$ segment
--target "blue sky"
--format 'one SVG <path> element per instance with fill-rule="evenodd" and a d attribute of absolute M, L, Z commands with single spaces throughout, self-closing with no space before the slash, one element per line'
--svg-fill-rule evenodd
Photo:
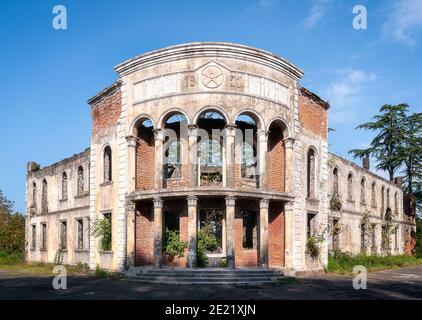
<path fill-rule="evenodd" d="M 145 1 L 123 0 L 118 1 L 46 0 L 40 1 L 2 0 L 0 6 L 0 34 L 1 44 L 0 57 L 1 83 L 0 98 L 0 187 L 8 198 L 16 202 L 15 209 L 24 212 L 26 162 L 32 159 L 44 166 L 89 148 L 91 123 L 87 99 L 118 79 L 112 68 L 117 64 L 143 52 L 175 44 L 196 41 L 224 41 L 241 43 L 271 51 L 286 58 L 306 72 L 301 83 L 331 103 L 330 126 L 337 130 L 330 137 L 330 151 L 350 159 L 347 151 L 352 148 L 367 146 L 371 137 L 370 133 L 354 130 L 355 126 L 370 119 L 382 104 L 408 102 L 413 112 L 422 111 L 422 62 L 421 56 L 422 18 L 422 0 L 347 1 L 335 0 L 320 0 L 298 1 L 290 0 L 204 1 Z M 52 28 L 54 5 L 66 5 L 68 17 L 68 30 L 56 30 Z M 368 13 L 367 30 L 355 30 L 352 25 L 353 17 L 352 8 L 359 4 L 365 5 Z"/>

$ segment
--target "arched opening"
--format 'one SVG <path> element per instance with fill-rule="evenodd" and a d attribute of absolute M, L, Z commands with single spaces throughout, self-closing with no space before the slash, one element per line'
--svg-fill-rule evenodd
<path fill-rule="evenodd" d="M 372 207 L 376 207 L 376 185 L 374 181 L 372 184 L 371 190 L 372 206 Z"/>
<path fill-rule="evenodd" d="M 182 160 L 187 158 L 187 125 L 188 123 L 186 118 L 182 113 L 177 113 L 167 117 L 167 119 L 164 123 L 165 138 L 164 145 L 163 173 L 164 177 L 164 181 L 163 186 L 167 188 L 167 184 L 173 182 L 167 180 L 174 179 L 180 179 L 187 176 L 187 172 L 186 161 Z"/>
<path fill-rule="evenodd" d="M 47 213 L 48 211 L 48 188 L 47 181 L 44 179 L 42 183 L 42 200 L 41 207 L 42 213 Z"/>
<path fill-rule="evenodd" d="M 386 204 L 387 209 L 390 209 L 391 211 L 390 202 L 390 190 L 388 187 L 387 191 L 386 200 L 387 206 Z"/>
<path fill-rule="evenodd" d="M 218 111 L 204 111 L 199 117 L 197 123 L 198 129 L 198 155 L 199 159 L 198 163 L 199 179 L 200 186 L 221 186 L 223 182 L 223 163 L 224 159 L 223 138 L 222 132 L 226 125 L 226 120 Z"/>
<path fill-rule="evenodd" d="M 34 182 L 32 185 L 32 206 L 35 207 L 37 206 L 37 184 Z"/>
<path fill-rule="evenodd" d="M 240 173 L 240 178 L 253 180 L 254 186 L 258 186 L 259 182 L 258 161 L 257 133 L 258 127 L 257 120 L 248 114 L 242 114 L 237 117 L 235 123 L 236 127 L 235 146 L 236 144 L 235 161 L 236 166 L 235 173 L 235 178 L 238 179 Z"/>
<path fill-rule="evenodd" d="M 77 193 L 78 195 L 82 195 L 84 192 L 84 174 L 83 167 L 81 166 L 79 166 L 77 170 Z"/>
<path fill-rule="evenodd" d="M 361 202 L 362 204 L 366 204 L 366 194 L 365 190 L 366 186 L 365 180 L 363 177 L 361 180 Z"/>
<path fill-rule="evenodd" d="M 386 187 L 382 186 L 381 191 L 381 216 L 383 216 L 385 212 L 384 213 L 385 209 L 385 188 Z"/>
<path fill-rule="evenodd" d="M 67 174 L 68 173 L 64 172 L 62 174 L 62 200 L 66 200 L 68 197 L 68 183 Z"/>
<path fill-rule="evenodd" d="M 347 180 L 347 199 L 349 200 L 353 200 L 353 177 L 352 173 L 349 173 Z"/>
<path fill-rule="evenodd" d="M 339 195 L 339 189 L 338 172 L 338 168 L 334 168 L 333 173 L 333 183 L 332 187 L 333 191 L 333 195 Z"/>
<path fill-rule="evenodd" d="M 284 142 L 285 134 L 284 136 L 285 128 L 283 122 L 277 120 L 272 122 L 269 128 L 268 141 L 267 165 L 268 169 L 267 177 L 268 183 L 268 189 L 272 191 L 281 192 L 285 192 L 285 146 Z"/>
<path fill-rule="evenodd" d="M 307 197 L 311 199 L 315 199 L 315 152 L 313 149 L 309 149 L 307 156 Z"/>
<path fill-rule="evenodd" d="M 112 151 L 110 147 L 111 146 L 106 146 L 104 150 L 103 159 L 103 178 L 104 182 L 111 182 L 112 180 Z"/>
<path fill-rule="evenodd" d="M 395 214 L 397 215 L 399 213 L 398 200 L 398 194 L 396 191 L 394 198 L 394 202 Z"/>
<path fill-rule="evenodd" d="M 142 119 L 137 122 L 136 129 L 137 142 L 136 151 L 136 189 L 149 190 L 154 188 L 155 164 L 155 148 L 154 129 L 152 121 L 149 119 Z"/>

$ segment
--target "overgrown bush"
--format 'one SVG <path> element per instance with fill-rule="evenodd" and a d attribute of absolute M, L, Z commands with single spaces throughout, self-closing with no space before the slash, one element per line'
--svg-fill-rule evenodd
<path fill-rule="evenodd" d="M 102 252 L 103 251 L 110 251 L 112 247 L 112 232 L 110 220 L 106 218 L 101 219 L 97 218 L 92 222 L 92 235 L 100 239 L 100 244 Z"/>
<path fill-rule="evenodd" d="M 208 261 L 208 257 L 206 255 L 206 251 L 210 251 L 214 250 L 218 248 L 218 242 L 214 234 L 213 233 L 209 233 L 202 230 L 199 230 L 198 234 L 197 243 L 197 266 L 200 267 L 206 267 Z"/>
<path fill-rule="evenodd" d="M 320 253 L 319 242 L 317 238 L 312 236 L 308 238 L 306 245 L 306 253 L 310 255 L 312 258 L 316 258 L 318 257 Z"/>
<path fill-rule="evenodd" d="M 17 213 L 13 213 L 13 202 L 9 201 L 3 194 L 0 189 L 0 252 L 3 252 L 3 254 L 10 254 L 14 256 L 13 254 L 16 253 L 23 255 L 24 251 L 25 241 L 25 217 L 21 214 Z"/>
<path fill-rule="evenodd" d="M 188 242 L 186 241 L 181 241 L 180 238 L 180 232 L 178 231 L 173 231 L 166 228 L 164 239 L 164 243 L 163 247 L 166 254 L 173 257 L 177 256 L 179 257 L 183 257 L 184 255 L 185 250 L 188 246 Z"/>
<path fill-rule="evenodd" d="M 22 263 L 24 262 L 24 256 L 22 252 L 14 252 L 0 251 L 0 265 L 12 265 Z"/>

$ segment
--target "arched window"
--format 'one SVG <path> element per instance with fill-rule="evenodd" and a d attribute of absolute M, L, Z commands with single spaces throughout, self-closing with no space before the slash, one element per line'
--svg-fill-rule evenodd
<path fill-rule="evenodd" d="M 388 187 L 387 192 L 387 202 L 386 200 L 387 204 L 386 207 L 389 208 L 390 208 L 390 190 Z"/>
<path fill-rule="evenodd" d="M 68 197 L 68 183 L 67 174 L 68 173 L 64 172 L 62 174 L 62 200 L 66 200 Z"/>
<path fill-rule="evenodd" d="M 276 120 L 271 123 L 268 134 L 267 163 L 267 185 L 269 190 L 279 192 L 283 192 L 287 189 L 285 188 L 286 174 L 286 140 L 288 131 L 284 122 L 280 120 Z"/>
<path fill-rule="evenodd" d="M 363 177 L 361 180 L 361 202 L 362 204 L 366 204 L 366 189 L 365 191 L 366 185 L 365 180 Z"/>
<path fill-rule="evenodd" d="M 84 171 L 82 166 L 79 166 L 77 170 L 77 193 L 78 195 L 82 195 L 84 192 Z"/>
<path fill-rule="evenodd" d="M 376 185 L 374 181 L 372 184 L 371 191 L 372 207 L 376 207 Z"/>
<path fill-rule="evenodd" d="M 352 173 L 349 173 L 347 180 L 347 199 L 349 200 L 353 200 L 353 178 Z"/>
<path fill-rule="evenodd" d="M 197 123 L 200 133 L 198 136 L 199 142 L 199 171 L 200 185 L 204 186 L 209 185 L 221 185 L 223 181 L 223 137 L 222 133 L 226 125 L 226 121 L 222 115 L 215 111 L 205 111 L 199 116 Z"/>
<path fill-rule="evenodd" d="M 334 168 L 333 173 L 333 193 L 334 195 L 338 195 L 339 193 L 338 176 L 338 169 L 336 168 Z"/>
<path fill-rule="evenodd" d="M 35 182 L 32 185 L 32 206 L 35 207 L 36 207 L 37 203 L 37 186 Z"/>
<path fill-rule="evenodd" d="M 170 143 L 165 153 L 166 160 L 167 162 L 165 175 L 166 173 L 166 178 L 181 178 L 182 174 L 181 169 L 181 145 L 180 141 L 177 140 Z"/>
<path fill-rule="evenodd" d="M 42 213 L 47 213 L 48 211 L 48 188 L 47 181 L 44 179 L 42 183 L 42 205 L 41 203 L 42 209 L 41 207 Z"/>
<path fill-rule="evenodd" d="M 170 116 L 165 122 L 164 130 L 165 128 L 164 159 L 163 163 L 164 165 L 164 178 L 167 179 L 171 178 L 173 179 L 177 179 L 182 177 L 182 155 L 183 149 L 182 144 L 186 143 L 187 129 L 187 119 L 183 114 L 177 113 Z"/>
<path fill-rule="evenodd" d="M 398 200 L 398 194 L 397 192 L 395 193 L 394 202 L 395 214 L 397 215 L 399 213 Z"/>
<path fill-rule="evenodd" d="M 236 149 L 240 151 L 241 178 L 256 179 L 258 183 L 259 177 L 257 162 L 257 130 L 258 128 L 257 123 L 254 118 L 247 114 L 242 114 L 237 117 L 235 122 L 236 128 L 236 146 L 241 147 Z"/>
<path fill-rule="evenodd" d="M 136 185 L 136 189 L 146 190 L 150 190 L 154 188 L 155 174 L 155 142 L 154 127 L 153 122 L 147 118 L 143 118 L 139 119 L 135 126 L 136 130 L 136 157 L 135 155 L 136 163 L 135 167 Z"/>
<path fill-rule="evenodd" d="M 313 149 L 308 150 L 307 159 L 307 197 L 312 199 L 315 198 L 315 153 Z"/>
<path fill-rule="evenodd" d="M 386 187 L 382 186 L 381 191 L 381 216 L 383 216 L 385 212 L 384 213 L 385 207 L 384 207 L 385 205 L 385 188 Z"/>
<path fill-rule="evenodd" d="M 104 182 L 108 182 L 112 181 L 112 152 L 110 147 L 108 145 L 104 150 L 103 166 L 104 174 Z"/>

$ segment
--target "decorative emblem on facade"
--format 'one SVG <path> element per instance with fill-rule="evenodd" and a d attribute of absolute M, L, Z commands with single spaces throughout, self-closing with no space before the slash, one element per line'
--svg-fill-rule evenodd
<path fill-rule="evenodd" d="M 223 83 L 224 79 L 224 75 L 221 69 L 216 66 L 207 66 L 202 72 L 201 80 L 203 85 L 208 88 L 213 89 L 217 88 Z"/>

